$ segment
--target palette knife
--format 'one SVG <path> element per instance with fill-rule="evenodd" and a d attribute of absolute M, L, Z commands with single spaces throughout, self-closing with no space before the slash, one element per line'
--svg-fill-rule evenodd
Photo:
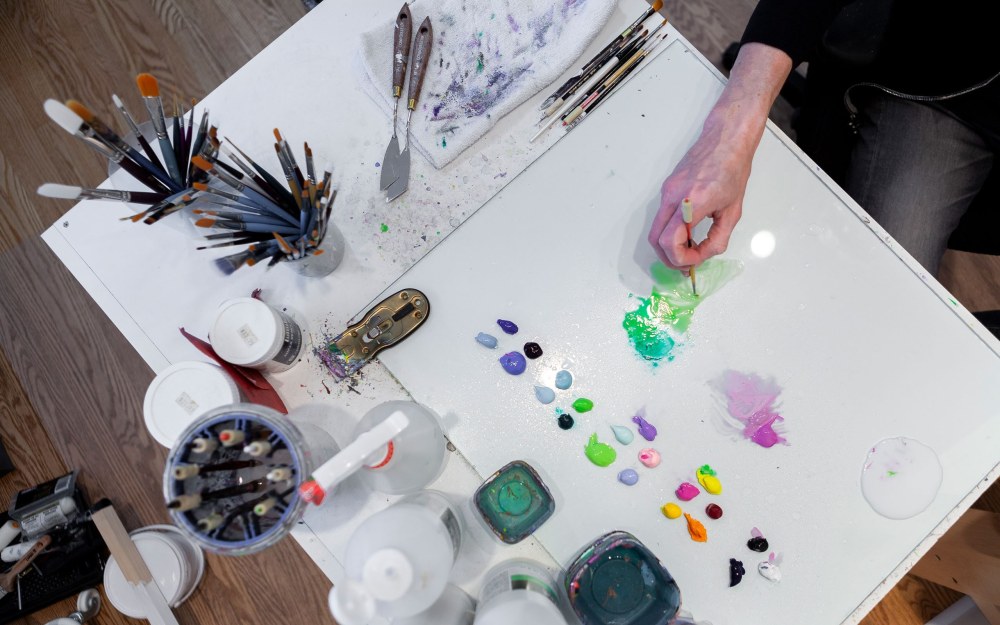
<path fill-rule="evenodd" d="M 396 132 L 397 112 L 405 78 L 405 71 L 410 51 L 412 18 L 408 4 L 405 2 L 396 19 L 393 39 L 394 43 L 392 67 L 392 92 L 393 100 L 392 135 L 383 158 L 380 180 L 380 189 L 385 190 L 396 180 L 396 162 L 399 158 L 400 150 Z"/>
<path fill-rule="evenodd" d="M 408 100 L 407 104 L 408 112 L 406 126 L 406 145 L 394 165 L 396 178 L 387 191 L 387 203 L 397 198 L 407 190 L 410 166 L 410 130 L 413 111 L 415 109 L 430 57 L 433 36 L 431 24 L 429 17 L 421 23 L 414 42 L 414 52 L 408 80 Z"/>

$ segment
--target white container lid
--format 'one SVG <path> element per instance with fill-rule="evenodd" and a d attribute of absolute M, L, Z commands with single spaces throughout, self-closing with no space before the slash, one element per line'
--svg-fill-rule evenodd
<path fill-rule="evenodd" d="M 211 409 L 240 402 L 241 398 L 237 385 L 225 371 L 217 365 L 195 361 L 184 361 L 173 364 L 157 375 L 148 388 L 145 397 L 143 407 L 145 424 L 151 435 L 162 445 L 171 448 L 178 437 L 192 421 Z"/>
<path fill-rule="evenodd" d="M 132 540 L 149 569 L 157 585 L 170 605 L 175 607 L 184 589 L 186 568 L 184 568 L 175 548 L 154 533 L 142 533 L 132 536 Z M 104 586 L 108 599 L 117 610 L 129 617 L 137 619 L 144 619 L 148 617 L 144 603 L 145 599 L 139 596 L 133 587 L 126 580 L 115 558 L 111 556 L 106 565 L 104 575 Z"/>
<path fill-rule="evenodd" d="M 227 362 L 244 366 L 258 366 L 270 360 L 280 348 L 283 338 L 283 326 L 274 311 L 265 303 L 255 298 L 236 298 L 222 303 L 213 324 L 209 337 L 212 346 L 220 357 Z"/>
<path fill-rule="evenodd" d="M 566 625 L 566 621 L 557 605 L 541 594 L 525 590 L 517 590 L 503 593 L 484 605 L 480 605 L 473 625 L 508 625 L 515 624 L 546 625 Z"/>

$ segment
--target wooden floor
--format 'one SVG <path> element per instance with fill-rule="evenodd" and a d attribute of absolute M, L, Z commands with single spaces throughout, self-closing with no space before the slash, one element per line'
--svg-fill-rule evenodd
<path fill-rule="evenodd" d="M 153 374 L 38 236 L 71 205 L 38 197 L 33 190 L 43 182 L 99 183 L 107 171 L 99 159 L 56 127 L 41 112 L 45 98 L 79 98 L 105 119 L 115 120 L 109 95 L 116 92 L 135 110 L 141 109 L 133 78 L 141 70 L 155 73 L 166 96 L 203 97 L 304 14 L 300 0 L 0 0 L 0 311 L 0 433 L 19 471 L 0 480 L 0 502 L 17 490 L 74 468 L 81 470 L 80 481 L 92 499 L 111 496 L 129 528 L 167 521 L 159 490 L 165 451 L 150 438 L 141 423 L 141 398 Z M 207 577 L 190 601 L 178 611 L 181 623 L 243 623 L 332 622 L 325 605 L 328 582 L 294 542 L 289 539 L 262 554 L 238 560 L 209 556 Z M 714 62 L 741 31 L 752 8 L 751 0 L 692 0 L 667 3 L 673 22 Z M 944 283 L 971 309 L 1000 309 L 1000 259 L 950 253 L 942 269 Z M 919 625 L 956 599 L 955 594 L 907 577 L 865 621 L 866 625 Z M 39 624 L 73 610 L 71 600 L 24 621 Z M 96 621 L 105 624 L 130 622 L 109 608 Z"/>

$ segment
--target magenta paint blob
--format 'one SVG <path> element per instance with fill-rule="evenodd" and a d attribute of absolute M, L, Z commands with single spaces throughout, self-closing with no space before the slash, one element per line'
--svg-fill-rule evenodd
<path fill-rule="evenodd" d="M 690 501 L 700 494 L 700 490 L 695 486 L 688 482 L 684 482 L 676 489 L 675 493 L 678 499 L 682 501 Z"/>
<path fill-rule="evenodd" d="M 775 426 L 784 423 L 784 417 L 777 412 L 776 403 L 781 390 L 773 378 L 765 379 L 753 373 L 747 374 L 730 370 L 711 383 L 724 401 L 730 419 L 726 419 L 726 424 L 737 431 L 745 438 L 765 448 L 770 448 L 777 444 L 789 444 L 780 431 L 775 431 Z"/>

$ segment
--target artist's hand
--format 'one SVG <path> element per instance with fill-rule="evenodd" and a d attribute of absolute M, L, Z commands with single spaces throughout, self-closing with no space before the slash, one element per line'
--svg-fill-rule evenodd
<path fill-rule="evenodd" d="M 648 239 L 662 262 L 669 267 L 684 271 L 726 251 L 731 234 L 742 214 L 742 204 L 750 169 L 750 157 L 742 157 L 719 143 L 719 129 L 711 129 L 706 125 L 705 131 L 662 185 L 660 207 L 652 223 Z M 705 218 L 710 218 L 712 222 L 707 238 L 687 248 L 687 232 L 680 207 L 685 198 L 689 198 L 693 208 L 692 228 Z"/>
<path fill-rule="evenodd" d="M 651 225 L 647 239 L 666 266 L 685 271 L 726 250 L 733 230 L 742 215 L 743 200 L 754 153 L 761 139 L 769 111 L 792 67 L 790 57 L 782 51 L 763 44 L 749 43 L 742 47 L 726 87 L 707 118 L 699 137 L 663 184 L 661 192 L 661 206 Z M 679 206 L 688 197 L 693 207 L 692 227 L 707 217 L 713 222 L 707 237 L 688 249 L 686 229 Z"/>

